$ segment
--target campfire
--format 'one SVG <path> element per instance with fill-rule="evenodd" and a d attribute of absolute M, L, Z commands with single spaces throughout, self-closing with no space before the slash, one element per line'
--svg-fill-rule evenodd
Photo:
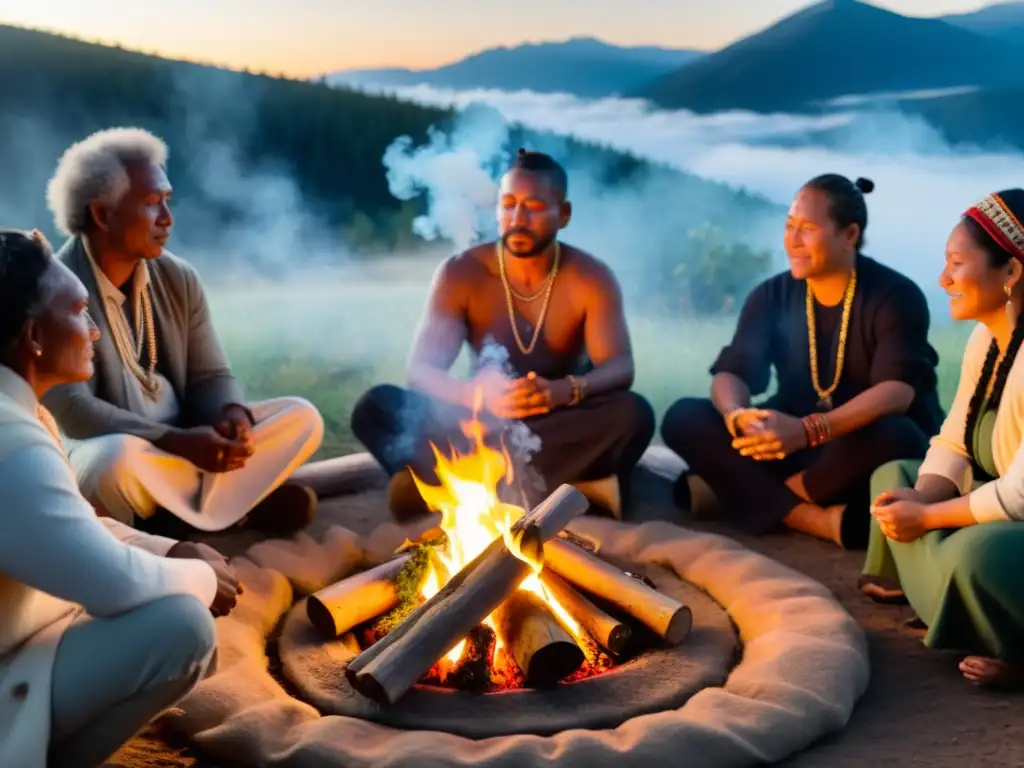
<path fill-rule="evenodd" d="M 440 526 L 405 544 L 386 563 L 347 578 L 308 597 L 307 609 L 310 622 L 326 638 L 355 642 L 360 652 L 347 666 L 346 679 L 363 695 L 382 704 L 393 704 L 416 684 L 485 692 L 544 687 L 580 680 L 613 669 L 654 645 L 678 645 L 693 624 L 690 609 L 638 577 L 601 558 L 595 547 L 563 529 L 590 506 L 584 494 L 565 484 L 530 511 L 500 500 L 499 487 L 513 483 L 513 464 L 506 450 L 488 447 L 478 415 L 480 395 L 474 415 L 461 425 L 472 446 L 469 453 L 444 455 L 435 447 L 437 486 L 414 479 L 428 506 L 441 514 Z"/>

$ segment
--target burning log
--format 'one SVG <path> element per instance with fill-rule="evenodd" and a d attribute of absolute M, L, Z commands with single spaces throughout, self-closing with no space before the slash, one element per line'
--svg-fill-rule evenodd
<path fill-rule="evenodd" d="M 350 662 L 345 675 L 356 690 L 374 701 L 391 704 L 403 696 L 439 658 L 454 648 L 467 634 L 515 591 L 532 570 L 530 565 L 508 549 L 503 538 L 499 537 L 441 588 L 439 592 L 417 608 L 396 628 Z M 537 536 L 553 536 L 573 519 L 586 511 L 590 502 L 572 486 L 562 485 L 542 503 L 525 515 L 512 527 L 512 540 L 529 543 Z"/>
<path fill-rule="evenodd" d="M 545 567 L 570 582 L 616 606 L 648 627 L 670 645 L 677 645 L 686 637 L 692 626 L 692 612 L 687 606 L 633 578 L 607 562 L 566 541 L 557 538 L 546 542 L 543 549 Z"/>
<path fill-rule="evenodd" d="M 520 588 L 507 598 L 495 612 L 495 620 L 499 632 L 514 659 L 523 673 L 527 685 L 533 687 L 551 686 L 580 668 L 585 658 L 583 651 L 547 607 L 542 599 L 532 592 Z"/>
<path fill-rule="evenodd" d="M 495 657 L 496 643 L 495 633 L 489 626 L 481 624 L 472 629 L 466 639 L 466 649 L 459 661 L 443 681 L 460 690 L 475 691 L 484 691 L 491 684 L 491 671 Z"/>
<path fill-rule="evenodd" d="M 630 641 L 632 633 L 630 627 L 601 610 L 564 580 L 546 567 L 540 574 L 541 581 L 550 594 L 587 633 L 601 646 L 613 654 L 617 655 L 621 654 Z"/>
<path fill-rule="evenodd" d="M 316 630 L 326 637 L 335 638 L 362 623 L 391 610 L 399 601 L 398 589 L 395 580 L 404 565 L 411 559 L 411 555 L 403 555 L 376 567 L 344 579 L 308 597 L 307 602 L 307 616 Z"/>

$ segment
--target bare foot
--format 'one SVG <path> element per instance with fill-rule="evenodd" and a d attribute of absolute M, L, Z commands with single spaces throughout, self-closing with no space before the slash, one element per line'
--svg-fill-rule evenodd
<path fill-rule="evenodd" d="M 1024 666 L 997 659 L 977 656 L 967 656 L 960 662 L 959 668 L 964 677 L 973 684 L 982 687 L 990 687 L 1005 690 L 1021 690 L 1024 686 Z"/>
<path fill-rule="evenodd" d="M 800 472 L 788 478 L 785 482 L 786 486 L 796 495 L 806 502 L 813 503 L 808 494 L 804 484 L 804 472 Z"/>
<path fill-rule="evenodd" d="M 811 503 L 803 503 L 794 508 L 784 519 L 784 523 L 791 528 L 827 541 L 831 541 L 842 547 L 842 522 L 843 506 L 822 507 Z"/>
<path fill-rule="evenodd" d="M 901 588 L 895 586 L 891 586 L 873 581 L 862 580 L 859 585 L 862 593 L 866 595 L 877 602 L 885 604 L 905 604 L 907 601 L 905 594 Z"/>

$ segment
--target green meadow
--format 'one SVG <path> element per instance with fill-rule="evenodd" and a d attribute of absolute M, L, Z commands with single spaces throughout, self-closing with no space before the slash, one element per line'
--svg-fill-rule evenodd
<path fill-rule="evenodd" d="M 289 394 L 306 397 L 318 406 L 326 421 L 326 434 L 320 458 L 362 450 L 349 431 L 349 417 L 354 402 L 370 385 L 386 382 L 403 383 L 405 358 L 422 308 L 434 261 L 419 259 L 363 262 L 354 267 L 295 278 L 284 284 L 247 281 L 208 289 L 220 337 L 251 400 Z M 648 397 L 660 415 L 678 396 L 707 394 L 710 378 L 706 370 L 722 345 L 728 341 L 734 326 L 733 318 L 698 320 L 646 316 L 641 308 L 630 308 L 629 320 L 637 364 L 636 389 Z M 931 339 L 940 355 L 941 400 L 947 409 L 955 391 L 962 352 L 971 328 L 939 316 L 935 318 Z"/>

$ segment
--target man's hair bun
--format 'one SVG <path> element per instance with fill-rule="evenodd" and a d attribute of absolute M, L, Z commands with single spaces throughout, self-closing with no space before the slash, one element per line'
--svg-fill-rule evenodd
<path fill-rule="evenodd" d="M 861 177 L 855 181 L 855 186 L 860 190 L 862 194 L 869 194 L 874 190 L 875 186 L 874 182 L 869 179 Z"/>

